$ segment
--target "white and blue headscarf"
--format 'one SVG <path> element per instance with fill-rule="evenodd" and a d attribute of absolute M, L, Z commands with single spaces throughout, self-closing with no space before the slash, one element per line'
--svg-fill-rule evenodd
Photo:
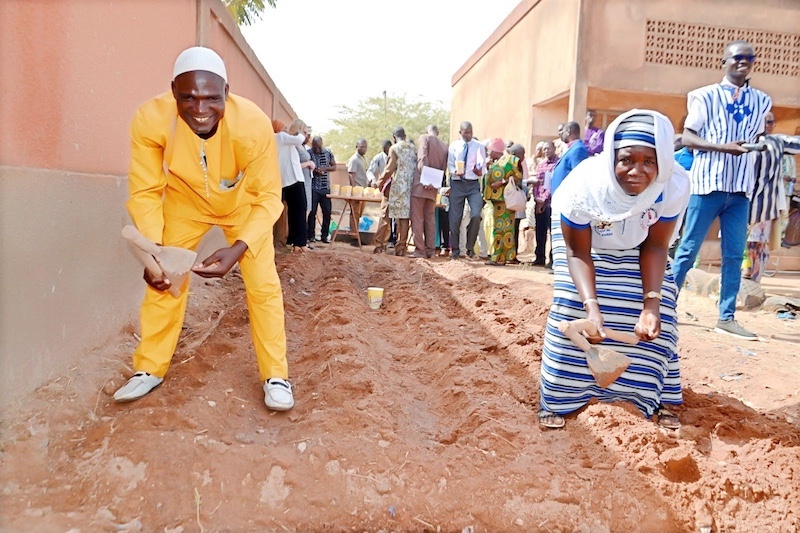
<path fill-rule="evenodd" d="M 670 120 L 662 114 L 651 110 L 634 109 L 622 114 L 608 126 L 605 137 L 606 141 L 603 152 L 580 163 L 569 175 L 559 187 L 553 197 L 552 204 L 554 214 L 559 213 L 567 216 L 571 213 L 603 222 L 615 222 L 641 214 L 652 205 L 663 191 L 667 182 L 676 174 L 681 174 L 683 179 L 688 180 L 688 174 L 674 162 L 673 151 L 674 128 Z M 647 146 L 655 149 L 658 163 L 658 175 L 648 188 L 638 195 L 628 195 L 618 183 L 615 174 L 616 150 L 631 146 Z"/>
<path fill-rule="evenodd" d="M 613 144 L 614 150 L 632 146 L 645 146 L 656 149 L 654 117 L 651 115 L 640 113 L 629 116 L 618 124 L 613 136 Z"/>

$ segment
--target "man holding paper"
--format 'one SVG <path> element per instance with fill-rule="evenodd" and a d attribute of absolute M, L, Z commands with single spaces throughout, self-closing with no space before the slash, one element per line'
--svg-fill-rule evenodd
<path fill-rule="evenodd" d="M 435 252 L 435 214 L 437 193 L 442 184 L 448 158 L 448 146 L 438 138 L 439 132 L 437 125 L 428 125 L 426 134 L 421 135 L 418 141 L 418 163 L 412 187 L 411 210 L 411 221 L 415 250 L 413 257 L 418 258 L 432 258 Z"/>

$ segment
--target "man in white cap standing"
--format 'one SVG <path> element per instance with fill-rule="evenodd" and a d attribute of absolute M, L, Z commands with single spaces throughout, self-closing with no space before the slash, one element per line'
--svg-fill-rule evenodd
<path fill-rule="evenodd" d="M 171 90 L 143 104 L 136 113 L 131 129 L 132 138 L 128 209 L 134 223 L 144 236 L 159 244 L 194 249 L 212 226 L 221 227 L 230 246 L 219 249 L 193 268 L 194 273 L 206 278 L 221 278 L 239 261 L 246 290 L 252 336 L 267 407 L 274 410 L 289 410 L 295 405 L 288 377 L 282 292 L 274 261 L 272 227 L 282 212 L 281 187 L 277 149 L 270 120 L 253 102 L 229 93 L 225 65 L 213 50 L 194 46 L 181 53 L 175 63 Z M 134 376 L 114 394 L 115 401 L 132 401 L 145 395 L 162 383 L 177 344 L 184 317 L 188 294 L 186 286 L 177 299 L 168 293 L 169 279 L 152 277 L 145 271 L 146 291 L 141 310 L 141 342 L 133 356 Z"/>

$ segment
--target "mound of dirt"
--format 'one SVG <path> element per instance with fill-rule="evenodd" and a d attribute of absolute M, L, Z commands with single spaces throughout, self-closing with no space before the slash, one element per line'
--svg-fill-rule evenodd
<path fill-rule="evenodd" d="M 137 342 L 134 324 L 84 358 L 86 362 L 3 415 L 0 449 L 0 530 L 57 532 L 330 531 L 515 531 L 568 532 L 637 531 L 684 532 L 709 524 L 716 531 L 797 531 L 800 526 L 800 434 L 797 421 L 797 348 L 781 359 L 747 355 L 696 324 L 681 324 L 685 403 L 675 410 L 685 426 L 675 433 L 662 430 L 628 404 L 592 404 L 570 417 L 563 431 L 541 431 L 536 422 L 541 345 L 552 289 L 545 271 L 484 268 L 468 262 L 429 262 L 362 253 L 341 247 L 304 254 L 279 254 L 277 261 L 284 289 L 290 371 L 298 406 L 287 414 L 266 411 L 251 343 L 241 278 L 235 273 L 220 281 L 194 280 L 185 329 L 165 383 L 151 395 L 131 404 L 115 405 L 110 396 L 130 373 L 130 355 Z M 384 307 L 374 312 L 366 303 L 366 287 L 385 287 Z M 680 303 L 695 314 L 713 313 L 712 301 L 698 298 Z M 721 379 L 719 370 L 736 367 L 741 379 L 733 382 Z M 771 350 L 785 341 L 772 339 Z"/>

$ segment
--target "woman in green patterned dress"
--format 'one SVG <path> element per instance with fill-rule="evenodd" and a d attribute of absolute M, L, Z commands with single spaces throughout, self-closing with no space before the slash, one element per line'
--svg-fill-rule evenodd
<path fill-rule="evenodd" d="M 496 138 L 489 143 L 487 149 L 490 153 L 490 160 L 494 162 L 489 165 L 484 186 L 484 199 L 491 202 L 493 207 L 493 242 L 491 258 L 486 264 L 502 266 L 516 258 L 516 250 L 514 234 L 514 226 L 515 212 L 507 209 L 504 198 L 504 189 L 511 179 L 522 179 L 521 161 L 524 156 L 524 149 L 519 145 L 511 146 L 512 153 L 503 153 L 505 146 L 502 139 Z M 518 154 L 522 148 L 522 159 Z"/>

